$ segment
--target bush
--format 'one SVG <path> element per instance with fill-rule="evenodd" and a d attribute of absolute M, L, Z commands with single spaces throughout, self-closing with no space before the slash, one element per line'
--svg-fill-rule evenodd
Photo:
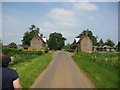
<path fill-rule="evenodd" d="M 68 52 L 74 52 L 74 49 L 67 49 Z"/>
<path fill-rule="evenodd" d="M 31 50 L 21 49 L 7 48 L 2 48 L 2 52 L 7 53 L 9 52 L 11 55 L 12 56 L 16 54 L 20 54 L 29 55 L 41 55 L 47 52 L 48 51 L 43 50 L 45 49 L 37 50 Z"/>
<path fill-rule="evenodd" d="M 46 48 L 43 48 L 45 53 L 48 53 L 49 51 L 48 47 L 44 47 Z"/>
<path fill-rule="evenodd" d="M 25 55 L 40 55 L 44 54 L 44 50 L 24 50 L 23 48 L 22 53 Z"/>
<path fill-rule="evenodd" d="M 6 53 L 10 53 L 12 55 L 17 54 L 21 54 L 22 52 L 22 50 L 20 49 L 8 48 L 2 48 L 2 52 Z"/>

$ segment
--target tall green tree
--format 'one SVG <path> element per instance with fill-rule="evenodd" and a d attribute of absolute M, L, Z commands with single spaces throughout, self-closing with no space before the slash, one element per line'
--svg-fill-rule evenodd
<path fill-rule="evenodd" d="M 17 44 L 13 42 L 7 45 L 9 46 L 6 47 L 11 48 L 17 48 Z"/>
<path fill-rule="evenodd" d="M 49 35 L 48 46 L 52 51 L 52 49 L 55 50 L 60 50 L 64 47 L 66 38 L 63 37 L 61 33 L 55 33 L 57 32 L 53 33 L 52 33 Z"/>
<path fill-rule="evenodd" d="M 116 44 L 111 40 L 109 38 L 106 43 L 105 41 L 105 45 L 107 45 L 112 47 Z"/>
<path fill-rule="evenodd" d="M 104 46 L 104 43 L 102 39 L 100 39 L 99 43 L 98 41 L 99 45 L 100 46 Z"/>
<path fill-rule="evenodd" d="M 30 26 L 29 31 L 26 31 L 23 36 L 23 40 L 20 41 L 22 41 L 22 45 L 30 45 L 30 43 L 31 39 L 35 36 L 36 32 L 39 32 L 39 27 L 38 29 L 35 25 L 31 25 L 31 28 Z"/>

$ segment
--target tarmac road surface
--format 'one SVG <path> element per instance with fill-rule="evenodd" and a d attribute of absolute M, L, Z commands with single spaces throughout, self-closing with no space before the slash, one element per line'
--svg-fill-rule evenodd
<path fill-rule="evenodd" d="M 57 51 L 57 52 L 54 59 L 49 65 L 46 70 L 45 69 L 41 75 L 38 75 L 40 76 L 36 79 L 35 83 L 30 87 L 33 88 L 92 88 L 94 87 L 92 83 L 89 79 L 77 66 L 73 61 L 71 57 L 67 52 L 61 51 Z"/>

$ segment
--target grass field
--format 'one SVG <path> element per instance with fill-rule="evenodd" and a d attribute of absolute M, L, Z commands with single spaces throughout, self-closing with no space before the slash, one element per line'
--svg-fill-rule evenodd
<path fill-rule="evenodd" d="M 119 67 L 118 62 L 118 54 L 116 53 L 93 53 L 89 54 L 89 53 L 80 52 L 76 54 L 73 57 L 73 58 L 75 62 L 76 63 L 77 63 L 79 67 L 87 73 L 88 77 L 90 77 L 94 84 L 95 84 L 96 88 L 118 88 L 118 65 Z"/>
<path fill-rule="evenodd" d="M 12 62 L 10 64 L 10 68 L 12 68 L 16 70 L 17 71 L 20 78 L 20 83 L 21 81 L 22 88 L 29 88 L 34 82 L 34 81 L 37 77 L 48 65 L 52 58 L 49 54 L 45 54 L 43 55 L 14 55 L 14 57 L 12 57 Z"/>

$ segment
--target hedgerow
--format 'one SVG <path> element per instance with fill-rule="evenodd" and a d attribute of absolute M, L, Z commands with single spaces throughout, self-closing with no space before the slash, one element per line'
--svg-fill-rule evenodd
<path fill-rule="evenodd" d="M 48 50 L 45 48 L 44 48 L 40 50 L 33 50 L 21 49 L 7 48 L 2 48 L 2 52 L 7 53 L 8 51 L 11 55 L 12 56 L 16 54 L 30 55 L 41 55 L 45 53 L 48 53 Z"/>

